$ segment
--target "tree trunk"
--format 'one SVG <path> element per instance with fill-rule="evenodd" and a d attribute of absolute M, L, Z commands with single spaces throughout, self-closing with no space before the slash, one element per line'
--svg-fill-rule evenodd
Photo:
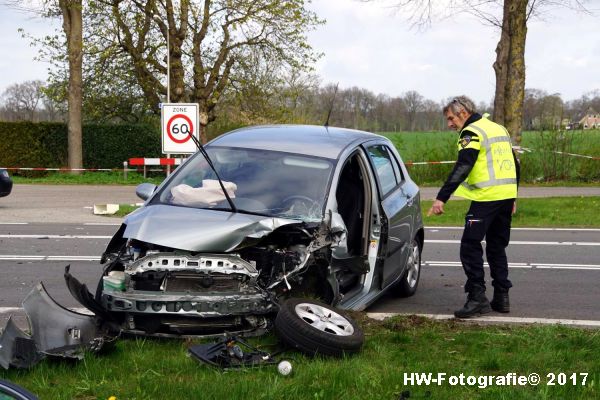
<path fill-rule="evenodd" d="M 209 112 L 201 109 L 199 112 L 199 126 L 200 132 L 199 130 L 200 142 L 205 145 L 208 141 L 207 132 L 207 128 L 209 121 Z M 200 103 L 200 107 L 202 108 L 202 103 Z"/>
<path fill-rule="evenodd" d="M 508 59 L 508 53 L 510 45 L 510 38 L 508 30 L 509 26 L 508 21 L 508 11 L 510 1 L 505 1 L 503 8 L 503 17 L 500 38 L 496 48 L 496 60 L 493 65 L 493 67 L 496 77 L 496 82 L 493 112 L 494 121 L 500 124 L 504 125 L 505 121 L 504 107 L 505 101 L 505 95 L 504 91 L 507 84 L 507 77 L 508 67 L 507 63 Z"/>
<path fill-rule="evenodd" d="M 520 145 L 522 136 L 523 108 L 525 89 L 525 48 L 527 29 L 527 6 L 528 0 L 510 0 L 505 3 L 510 3 L 508 20 L 509 24 L 510 44 L 508 59 L 508 67 L 509 65 L 507 84 L 505 90 L 505 103 L 504 107 L 505 113 L 505 126 L 511 134 L 515 144 Z"/>
<path fill-rule="evenodd" d="M 528 0 L 504 0 L 502 29 L 501 36 L 496 49 L 497 57 L 493 66 L 496 76 L 496 86 L 494 102 L 494 120 L 506 127 L 511 134 L 513 141 L 516 145 L 520 145 L 522 134 L 523 107 L 525 90 L 525 46 L 527 30 L 527 6 Z"/>
<path fill-rule="evenodd" d="M 83 167 L 82 160 L 82 59 L 83 55 L 82 22 L 82 0 L 60 0 L 59 3 L 63 16 L 63 29 L 66 34 L 69 69 L 68 102 L 68 167 L 74 169 Z M 80 173 L 78 170 L 71 173 Z"/>
<path fill-rule="evenodd" d="M 171 103 L 187 102 L 187 95 L 185 91 L 185 72 L 182 60 L 183 52 L 182 48 L 184 41 L 187 37 L 188 31 L 187 27 L 189 0 L 184 0 L 180 1 L 181 7 L 179 16 L 177 14 L 172 1 L 168 0 L 165 5 L 167 16 L 167 28 L 166 33 L 168 36 L 169 48 L 166 50 L 169 52 L 170 72 L 170 77 L 166 78 L 170 80 L 170 90 L 169 97 Z M 177 25 L 177 19 L 179 19 L 179 28 Z"/>

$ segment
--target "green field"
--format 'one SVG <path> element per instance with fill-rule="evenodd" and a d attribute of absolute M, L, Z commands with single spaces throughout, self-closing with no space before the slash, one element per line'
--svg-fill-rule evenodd
<path fill-rule="evenodd" d="M 522 146 L 533 150 L 520 154 L 522 177 L 522 184 L 567 185 L 581 185 L 598 184 L 600 180 L 600 160 L 589 159 L 559 154 L 557 152 L 581 154 L 593 157 L 600 157 L 600 130 L 590 131 L 542 132 L 524 132 Z M 441 132 L 411 132 L 381 133 L 392 141 L 398 150 L 404 162 L 443 161 L 454 161 L 457 155 L 456 142 L 458 133 L 451 131 Z M 114 172 L 87 172 L 78 176 L 65 173 L 35 173 L 37 177 L 13 176 L 15 183 L 80 184 L 138 184 L 145 181 L 159 183 L 164 177 L 164 173 L 155 173 L 146 181 L 140 173 L 130 172 L 126 181 L 121 171 Z M 408 166 L 411 177 L 420 185 L 439 185 L 444 182 L 452 168 L 452 164 L 444 165 L 418 165 Z"/>
<path fill-rule="evenodd" d="M 513 218 L 512 227 L 550 227 L 593 228 L 600 227 L 600 214 L 589 210 L 600 210 L 600 197 L 558 197 L 556 198 L 523 198 L 517 200 L 517 211 Z M 466 212 L 471 202 L 464 200 L 451 200 L 444 205 L 445 213 L 439 216 L 427 216 L 427 212 L 433 201 L 421 201 L 425 226 L 463 226 Z"/>
<path fill-rule="evenodd" d="M 522 146 L 533 150 L 520 154 L 522 177 L 523 182 L 536 183 L 558 181 L 565 181 L 586 183 L 593 182 L 600 183 L 600 160 L 595 160 L 558 154 L 556 152 L 566 152 L 596 157 L 600 157 L 600 131 L 596 130 L 585 131 L 578 130 L 561 132 L 524 132 Z M 438 161 L 452 161 L 456 159 L 456 147 L 457 133 L 452 131 L 442 132 L 415 132 L 381 133 L 393 142 L 405 162 Z M 408 168 L 411 176 L 418 184 L 438 184 L 444 181 L 453 165 L 416 165 Z"/>

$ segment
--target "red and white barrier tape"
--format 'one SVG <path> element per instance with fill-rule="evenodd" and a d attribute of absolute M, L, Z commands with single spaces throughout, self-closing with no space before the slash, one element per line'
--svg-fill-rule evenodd
<path fill-rule="evenodd" d="M 145 166 L 172 165 L 170 166 L 176 165 L 180 165 L 184 159 L 180 158 L 130 158 L 128 162 L 132 166 Z"/>
<path fill-rule="evenodd" d="M 453 164 L 457 161 L 438 161 L 416 162 L 409 161 L 404 164 L 408 166 L 417 165 L 424 165 L 447 164 Z M 559 151 L 546 151 L 553 153 L 563 155 L 576 157 L 594 160 L 600 160 L 600 157 L 579 154 Z M 520 154 L 527 153 L 531 153 L 539 150 L 518 146 L 513 146 L 513 149 Z"/>
<path fill-rule="evenodd" d="M 3 169 L 17 171 L 54 171 L 61 172 L 84 171 L 89 171 L 96 172 L 100 171 L 102 172 L 119 171 L 123 171 L 123 168 L 115 168 L 111 169 L 107 168 L 53 168 L 31 167 L 0 167 L 0 169 Z"/>
<path fill-rule="evenodd" d="M 102 172 L 125 171 L 136 171 L 136 169 L 118 168 L 52 168 L 30 167 L 0 167 L 0 169 L 3 169 L 15 171 L 53 171 L 62 172 L 81 171 Z M 180 158 L 133 158 L 129 159 L 129 166 L 155 166 L 180 165 L 184 159 Z M 430 161 L 416 162 L 408 161 L 404 164 L 408 166 L 419 165 L 430 165 L 453 164 L 457 161 L 453 160 L 451 161 Z M 550 152 L 563 155 L 577 157 L 594 160 L 600 160 L 600 157 L 557 151 L 548 151 Z M 534 152 L 538 150 L 518 146 L 514 146 L 515 151 L 521 154 Z"/>
<path fill-rule="evenodd" d="M 457 161 L 435 161 L 419 162 L 415 162 L 409 161 L 404 164 L 408 166 L 416 165 L 420 165 L 437 164 L 453 164 Z"/>
<path fill-rule="evenodd" d="M 56 168 L 34 167 L 0 167 L 0 169 L 5 169 L 11 171 L 44 171 L 67 172 L 73 172 L 77 171 L 80 172 L 99 172 L 130 171 L 137 171 L 137 169 L 119 168 Z M 184 159 L 180 158 L 130 158 L 128 162 L 124 162 L 124 165 L 133 166 L 169 166 L 180 165 Z"/>
<path fill-rule="evenodd" d="M 564 155 L 589 159 L 596 160 L 600 160 L 600 157 L 598 157 L 573 153 L 558 151 L 547 151 L 543 150 L 540 152 L 547 152 Z M 518 146 L 514 146 L 515 151 L 516 151 L 521 154 L 526 153 L 530 153 L 538 150 L 530 148 Z"/>

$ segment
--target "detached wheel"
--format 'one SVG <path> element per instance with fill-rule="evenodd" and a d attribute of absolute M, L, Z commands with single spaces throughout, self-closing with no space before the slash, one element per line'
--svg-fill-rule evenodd
<path fill-rule="evenodd" d="M 415 294 L 418 286 L 421 269 L 421 251 L 417 241 L 413 239 L 410 246 L 406 269 L 398 285 L 398 289 L 397 290 L 400 297 L 409 297 Z"/>
<path fill-rule="evenodd" d="M 364 334 L 355 321 L 326 304 L 312 300 L 292 298 L 286 301 L 281 307 L 275 321 L 276 332 L 282 341 L 309 355 L 319 354 L 338 357 L 358 352 L 361 348 L 364 341 Z"/>

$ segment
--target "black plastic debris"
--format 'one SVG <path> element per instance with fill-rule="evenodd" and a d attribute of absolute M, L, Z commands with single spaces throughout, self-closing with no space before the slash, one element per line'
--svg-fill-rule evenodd
<path fill-rule="evenodd" d="M 276 364 L 280 361 L 275 359 L 275 355 L 280 354 L 281 351 L 272 354 L 258 349 L 239 338 L 234 336 L 228 336 L 215 343 L 194 345 L 187 350 L 194 358 L 211 366 L 225 369 L 245 367 L 256 367 Z"/>

